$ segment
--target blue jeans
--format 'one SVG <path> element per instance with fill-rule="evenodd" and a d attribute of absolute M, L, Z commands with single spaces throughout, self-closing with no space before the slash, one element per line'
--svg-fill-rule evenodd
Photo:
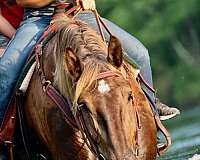
<path fill-rule="evenodd" d="M 40 17 L 33 17 L 23 20 L 15 35 L 8 45 L 3 56 L 0 59 L 0 122 L 3 117 L 10 99 L 14 88 L 22 69 L 28 56 L 39 39 L 47 26 L 49 25 L 51 18 L 50 16 L 44 16 Z M 28 14 L 27 12 L 26 15 Z"/>
<path fill-rule="evenodd" d="M 116 25 L 106 19 L 103 19 L 107 26 L 110 30 L 112 34 L 118 38 L 121 42 L 123 48 L 130 58 L 134 59 L 134 61 L 138 64 L 140 68 L 140 72 L 143 77 L 147 83 L 151 86 L 153 86 L 152 76 L 152 72 L 150 62 L 150 58 L 148 52 L 148 51 L 139 40 L 138 40 L 127 32 L 122 29 Z M 78 19 L 83 21 L 90 25 L 92 28 L 98 31 L 98 27 L 96 22 L 94 14 L 91 12 L 86 11 L 84 12 L 83 12 L 77 16 Z M 145 88 L 144 88 L 147 92 L 152 100 L 154 100 L 154 94 L 149 90 Z M 109 34 L 104 29 L 104 33 L 106 40 L 109 40 Z"/>

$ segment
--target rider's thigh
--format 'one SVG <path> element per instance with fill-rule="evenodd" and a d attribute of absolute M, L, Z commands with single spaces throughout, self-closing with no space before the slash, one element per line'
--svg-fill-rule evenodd
<path fill-rule="evenodd" d="M 145 63 L 149 63 L 150 59 L 149 56 L 148 51 L 140 41 L 133 36 L 116 25 L 110 21 L 106 19 L 103 19 L 103 20 L 112 33 L 114 35 L 120 40 L 125 51 L 126 52 L 127 52 L 129 56 L 135 60 L 140 66 L 144 64 Z M 97 23 L 96 23 L 94 14 L 91 13 L 93 12 L 89 12 L 85 11 L 87 12 L 83 12 L 77 16 L 77 18 L 87 23 L 94 29 L 98 31 L 98 28 Z M 104 29 L 105 37 L 108 41 L 109 38 L 109 35 Z"/>
<path fill-rule="evenodd" d="M 3 56 L 0 60 L 0 72 L 2 72 L 10 68 L 10 72 L 15 73 L 20 71 L 17 70 L 23 66 L 26 59 L 28 55 L 33 48 L 39 38 L 44 31 L 47 25 L 42 23 L 41 22 L 41 18 L 35 17 L 28 20 L 24 21 L 20 27 L 17 31 L 14 37 L 10 42 L 7 47 Z"/>
<path fill-rule="evenodd" d="M 44 21 L 47 19 L 42 19 L 38 17 L 35 17 L 28 19 L 21 24 L 15 35 L 8 45 L 3 55 L 0 59 L 0 112 L 0 119 L 3 114 L 8 103 L 13 89 L 21 71 L 29 54 L 44 31 L 47 25 L 48 25 L 47 21 Z"/>

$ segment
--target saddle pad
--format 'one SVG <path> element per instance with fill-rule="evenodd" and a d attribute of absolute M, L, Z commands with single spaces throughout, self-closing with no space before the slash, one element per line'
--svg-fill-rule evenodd
<path fill-rule="evenodd" d="M 24 93 L 25 93 L 27 89 L 32 76 L 35 69 L 36 64 L 35 57 L 32 57 L 25 66 L 22 71 L 22 73 L 21 73 L 16 86 L 16 90 L 19 90 L 23 92 Z"/>

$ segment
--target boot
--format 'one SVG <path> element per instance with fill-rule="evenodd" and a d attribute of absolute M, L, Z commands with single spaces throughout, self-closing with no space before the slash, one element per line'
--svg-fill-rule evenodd
<path fill-rule="evenodd" d="M 0 153 L 0 160 L 8 160 L 6 151 L 2 146 Z"/>
<path fill-rule="evenodd" d="M 179 109 L 170 107 L 160 102 L 160 101 L 157 97 L 156 100 L 156 104 L 160 119 L 161 120 L 165 120 L 170 119 L 180 114 L 180 113 Z"/>

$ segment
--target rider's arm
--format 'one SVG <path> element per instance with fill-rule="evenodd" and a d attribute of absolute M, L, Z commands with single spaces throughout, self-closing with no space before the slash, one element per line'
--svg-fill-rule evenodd
<path fill-rule="evenodd" d="M 95 0 L 76 0 L 77 4 L 80 4 L 83 8 L 85 10 L 95 10 L 96 9 Z"/>
<path fill-rule="evenodd" d="M 0 31 L 1 33 L 9 38 L 13 38 L 12 37 L 15 33 L 16 31 L 14 27 L 0 14 Z"/>
<path fill-rule="evenodd" d="M 19 5 L 23 7 L 38 8 L 43 7 L 55 1 L 56 0 L 16 0 L 18 4 Z"/>

